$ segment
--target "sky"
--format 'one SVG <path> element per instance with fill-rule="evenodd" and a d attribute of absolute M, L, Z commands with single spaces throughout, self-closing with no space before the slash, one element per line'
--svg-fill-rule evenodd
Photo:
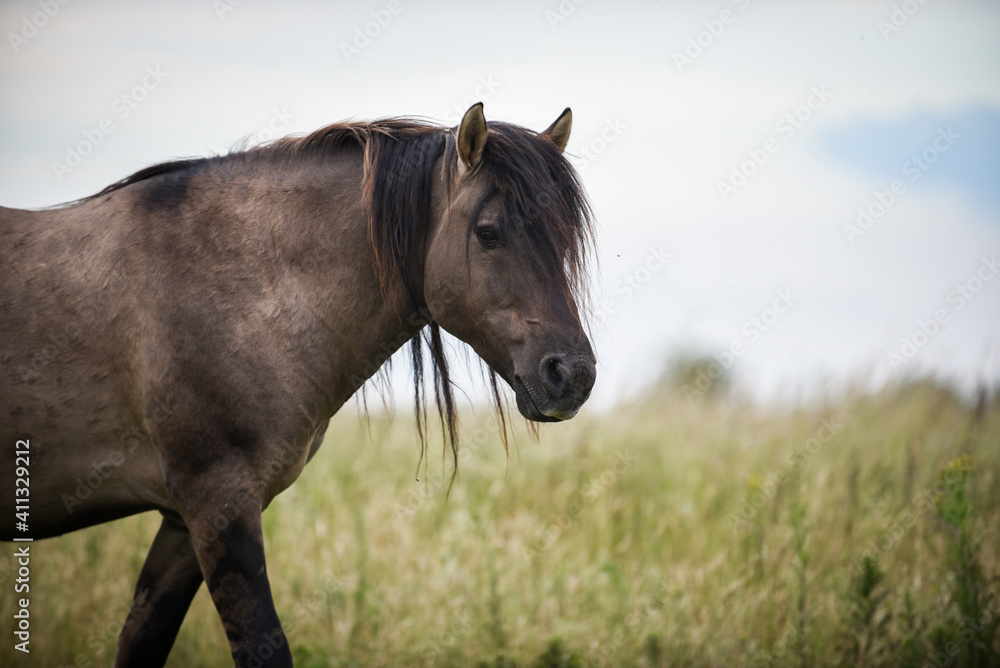
<path fill-rule="evenodd" d="M 151 163 L 183 157 L 208 155 L 341 121 L 416 114 L 453 126 L 468 106 L 482 100 L 487 117 L 542 130 L 570 105 L 575 123 L 567 150 L 591 197 L 598 223 L 593 332 L 600 365 L 592 402 L 598 409 L 646 392 L 671 357 L 681 354 L 709 354 L 732 373 L 740 390 L 764 401 L 787 401 L 932 373 L 968 392 L 979 383 L 1000 384 L 1000 8 L 987 1 L 612 2 L 591 0 L 459 4 L 419 0 L 341 3 L 192 0 L 167 3 L 4 1 L 0 13 L 0 206 L 39 208 L 85 196 Z M 472 398 L 480 396 L 481 382 L 477 373 L 458 381 Z"/>

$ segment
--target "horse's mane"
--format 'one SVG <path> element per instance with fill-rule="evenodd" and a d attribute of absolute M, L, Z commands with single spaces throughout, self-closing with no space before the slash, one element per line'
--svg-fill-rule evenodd
<path fill-rule="evenodd" d="M 374 251 L 379 280 L 384 288 L 399 280 L 414 303 L 405 307 L 416 310 L 418 279 L 412 274 L 413 254 L 421 251 L 428 224 L 435 163 L 444 154 L 444 174 L 449 184 L 458 155 L 452 129 L 414 118 L 390 118 L 367 122 L 335 123 L 303 136 L 289 137 L 223 156 L 180 160 L 147 167 L 80 201 L 89 201 L 141 181 L 166 175 L 185 176 L 212 164 L 240 157 L 252 163 L 287 160 L 348 149 L 363 151 L 364 169 L 362 192 L 368 219 L 368 235 Z M 583 291 L 593 235 L 591 211 L 578 176 L 557 145 L 533 131 L 510 123 L 491 122 L 481 164 L 475 168 L 484 174 L 490 186 L 468 222 L 471 241 L 476 216 L 488 199 L 499 197 L 503 214 L 499 223 L 518 259 L 544 269 L 546 278 L 570 304 L 586 304 Z M 426 398 L 423 381 L 426 364 L 424 346 L 429 350 L 437 411 L 458 471 L 458 431 L 452 383 L 439 325 L 432 321 L 410 342 L 417 424 L 423 461 L 427 423 Z M 507 444 L 505 412 L 496 374 L 491 368 L 489 378 L 505 448 Z M 582 335 L 583 325 L 580 313 L 576 312 Z"/>

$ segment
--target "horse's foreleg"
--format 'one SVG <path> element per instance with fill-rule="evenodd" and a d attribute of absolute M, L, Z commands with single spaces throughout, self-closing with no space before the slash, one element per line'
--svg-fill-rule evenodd
<path fill-rule="evenodd" d="M 196 517 L 186 520 L 192 531 L 192 540 L 204 578 L 221 619 L 228 638 L 236 666 L 292 667 L 291 654 L 273 603 L 265 563 L 259 503 L 248 502 L 248 497 L 237 495 L 215 508 L 200 509 Z"/>
<path fill-rule="evenodd" d="M 203 579 L 187 528 L 179 522 L 165 517 L 153 542 L 138 580 L 132 605 L 119 638 L 115 666 L 119 668 L 129 666 L 158 667 L 164 665 L 187 610 Z"/>

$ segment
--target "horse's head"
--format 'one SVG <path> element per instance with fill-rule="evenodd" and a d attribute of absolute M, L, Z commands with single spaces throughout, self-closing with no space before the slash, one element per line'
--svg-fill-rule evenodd
<path fill-rule="evenodd" d="M 563 154 L 573 120 L 569 108 L 544 132 L 537 133 L 506 123 L 486 123 L 480 102 L 468 110 L 444 153 L 443 175 L 446 194 L 435 202 L 424 267 L 423 295 L 434 322 L 472 346 L 482 359 L 514 389 L 520 414 L 536 422 L 573 418 L 588 397 L 596 377 L 595 356 L 586 335 L 576 298 L 584 280 L 583 267 L 591 234 L 589 209 L 577 176 Z"/>

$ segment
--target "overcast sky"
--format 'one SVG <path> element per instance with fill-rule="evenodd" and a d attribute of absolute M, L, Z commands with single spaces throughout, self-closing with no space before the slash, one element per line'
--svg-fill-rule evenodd
<path fill-rule="evenodd" d="M 599 376 L 594 402 L 600 406 L 641 390 L 671 355 L 686 349 L 719 355 L 737 349 L 732 368 L 741 386 L 760 397 L 796 398 L 862 378 L 875 382 L 914 373 L 936 373 L 970 388 L 976 381 L 1000 382 L 1000 67 L 1000 2 L 757 2 L 563 2 L 453 3 L 402 0 L 343 3 L 202 0 L 172 3 L 17 1 L 0 3 L 0 206 L 43 207 L 92 193 L 145 165 L 173 158 L 224 153 L 241 141 L 309 131 L 338 120 L 421 114 L 453 125 L 472 102 L 483 100 L 487 116 L 543 129 L 568 105 L 575 111 L 571 151 L 598 213 L 600 273 L 594 279 Z"/>

